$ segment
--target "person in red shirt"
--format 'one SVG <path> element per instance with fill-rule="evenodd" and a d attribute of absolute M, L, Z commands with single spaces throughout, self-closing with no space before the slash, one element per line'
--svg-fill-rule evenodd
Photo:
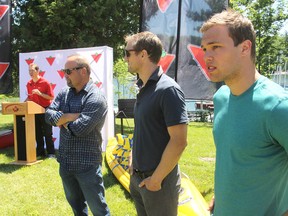
<path fill-rule="evenodd" d="M 33 63 L 29 65 L 29 75 L 31 76 L 31 80 L 26 84 L 27 90 L 27 94 L 28 96 L 26 100 L 32 101 L 45 108 L 47 108 L 51 103 L 54 97 L 54 93 L 50 84 L 48 81 L 39 75 L 39 66 Z M 52 136 L 52 126 L 46 123 L 45 118 L 45 113 L 41 114 L 36 114 L 35 117 L 36 139 L 37 145 L 37 157 L 46 157 L 46 154 L 44 146 L 44 141 L 43 137 L 45 137 L 46 148 L 47 152 L 49 158 L 55 158 L 55 151 L 54 144 Z"/>

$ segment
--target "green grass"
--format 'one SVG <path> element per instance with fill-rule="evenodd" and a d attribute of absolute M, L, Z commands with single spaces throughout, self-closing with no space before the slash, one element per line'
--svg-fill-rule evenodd
<path fill-rule="evenodd" d="M 191 122 L 189 125 L 188 134 L 188 145 L 185 150 L 179 162 L 181 170 L 189 176 L 191 180 L 202 194 L 207 202 L 211 202 L 210 201 L 214 193 L 214 179 L 215 157 L 215 150 L 212 133 L 212 124 L 210 123 Z"/>
<path fill-rule="evenodd" d="M 0 112 L 0 130 L 7 129 L 13 129 L 13 115 L 2 115 L 2 112 Z M 4 95 L 0 94 L 0 104 L 2 104 L 2 102 L 19 102 L 19 98 L 12 97 L 8 97 Z M 2 106 L 0 109 L 1 110 L 2 110 Z"/>
<path fill-rule="evenodd" d="M 39 216 L 62 216 L 73 215 L 69 205 L 66 201 L 60 177 L 58 173 L 59 164 L 53 159 L 44 159 L 41 163 L 31 166 L 20 166 L 8 164 L 14 160 L 14 148 L 10 148 L 0 149 L 0 216 L 20 216 L 24 215 Z M 208 203 L 213 195 L 213 187 L 215 150 L 212 137 L 212 125 L 209 123 L 190 122 L 188 132 L 188 145 L 183 154 L 180 160 L 180 167 L 182 171 L 186 173 L 205 198 Z M 103 164 L 103 175 L 105 187 L 107 203 L 113 216 L 135 216 L 136 212 L 130 196 L 118 182 L 108 167 L 104 159 Z M 124 119 L 123 123 L 124 127 L 124 134 L 132 133 L 134 125 L 132 119 Z M 116 133 L 120 132 L 120 119 L 116 119 Z M 2 124 L 1 115 L 0 117 L 0 130 Z"/>
<path fill-rule="evenodd" d="M 58 173 L 59 164 L 53 159 L 45 159 L 42 162 L 32 166 L 27 166 L 9 165 L 10 162 L 14 161 L 14 150 L 11 146 L 10 148 L 0 149 L 0 201 L 0 208 L 1 216 L 20 216 L 24 215 L 39 216 L 62 216 L 73 215 L 72 211 L 65 198 L 60 177 Z M 109 206 L 112 215 L 118 216 L 127 215 L 136 215 L 135 209 L 129 194 L 121 186 L 108 168 L 106 162 L 103 162 L 103 176 L 105 184 L 107 202 Z"/>

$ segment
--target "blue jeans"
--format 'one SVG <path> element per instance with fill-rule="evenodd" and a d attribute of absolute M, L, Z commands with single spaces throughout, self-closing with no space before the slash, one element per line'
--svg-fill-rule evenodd
<path fill-rule="evenodd" d="M 138 187 L 139 183 L 144 179 L 135 173 L 130 177 L 130 192 L 132 197 L 134 201 L 138 216 L 176 216 L 178 208 L 178 199 L 180 191 L 181 180 L 180 171 L 177 165 L 164 179 L 161 186 L 161 190 L 155 192 L 147 190 L 145 186 L 140 188 Z"/>
<path fill-rule="evenodd" d="M 75 216 L 84 216 L 88 215 L 88 210 L 86 202 L 87 201 L 89 207 L 94 216 L 111 216 L 105 199 L 105 192 L 102 175 L 101 165 L 99 164 L 92 167 L 91 169 L 83 171 L 68 171 L 60 167 L 59 172 L 60 176 L 61 176 L 66 198 L 72 208 L 73 212 Z"/>

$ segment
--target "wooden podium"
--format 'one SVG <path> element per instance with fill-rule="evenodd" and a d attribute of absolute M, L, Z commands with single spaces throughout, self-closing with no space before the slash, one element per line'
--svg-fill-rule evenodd
<path fill-rule="evenodd" d="M 35 127 L 35 114 L 45 113 L 45 109 L 39 105 L 31 101 L 25 102 L 2 102 L 2 115 L 10 114 L 14 114 L 14 142 L 15 162 L 12 162 L 12 164 L 21 165 L 32 165 L 42 161 L 41 160 L 37 160 L 36 153 Z"/>

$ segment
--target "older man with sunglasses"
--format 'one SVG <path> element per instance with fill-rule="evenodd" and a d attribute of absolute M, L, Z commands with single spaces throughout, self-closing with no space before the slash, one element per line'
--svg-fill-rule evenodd
<path fill-rule="evenodd" d="M 132 160 L 130 163 L 130 189 L 131 195 L 134 200 L 138 216 L 158 216 L 162 215 L 169 216 L 177 216 L 177 210 L 178 198 L 180 190 L 180 173 L 178 165 L 178 161 L 187 144 L 187 124 L 188 120 L 186 110 L 184 94 L 177 83 L 171 78 L 164 74 L 162 68 L 158 65 L 162 52 L 162 45 L 160 39 L 154 34 L 150 32 L 143 32 L 126 37 L 125 59 L 128 63 L 128 70 L 139 75 L 138 85 L 140 89 L 137 98 L 134 111 L 135 128 L 134 133 L 132 153 Z"/>
<path fill-rule="evenodd" d="M 57 159 L 60 164 L 60 173 L 66 197 L 73 211 L 74 215 L 88 215 L 88 209 L 86 204 L 86 200 L 93 215 L 100 215 L 106 216 L 110 215 L 108 207 L 105 200 L 103 178 L 101 169 L 102 165 L 102 151 L 101 147 L 102 141 L 101 132 L 107 112 L 107 105 L 106 100 L 99 89 L 98 89 L 90 78 L 90 67 L 88 61 L 83 57 L 77 54 L 68 57 L 64 70 L 68 88 L 62 89 L 53 102 L 46 111 L 46 121 L 55 126 L 60 126 L 60 137 L 59 154 Z"/>

